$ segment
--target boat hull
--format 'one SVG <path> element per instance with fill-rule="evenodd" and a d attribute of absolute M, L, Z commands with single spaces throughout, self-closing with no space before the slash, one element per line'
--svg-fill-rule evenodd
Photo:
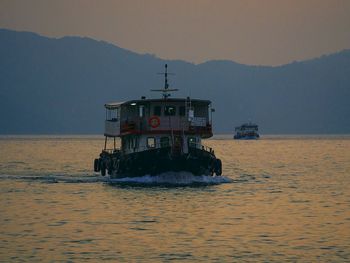
<path fill-rule="evenodd" d="M 217 175 L 221 175 L 221 161 L 215 157 L 214 153 L 195 148 L 190 148 L 187 154 L 175 151 L 170 147 L 132 153 L 124 155 L 119 152 L 115 153 L 101 153 L 101 157 L 99 160 L 99 167 L 102 175 L 107 171 L 111 178 L 137 177 L 145 175 L 149 175 L 154 176 L 166 172 L 177 172 L 184 171 L 192 173 L 194 175 L 213 175 L 214 173 Z"/>
<path fill-rule="evenodd" d="M 241 140 L 255 140 L 259 139 L 259 135 L 253 136 L 238 136 L 236 135 L 235 134 L 234 139 Z"/>

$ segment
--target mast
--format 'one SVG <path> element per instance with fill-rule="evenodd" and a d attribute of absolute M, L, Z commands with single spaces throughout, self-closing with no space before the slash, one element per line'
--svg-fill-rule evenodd
<path fill-rule="evenodd" d="M 177 91 L 179 90 L 177 89 L 170 89 L 169 86 L 168 79 L 168 75 L 176 75 L 172 73 L 168 73 L 167 68 L 167 64 L 165 64 L 165 71 L 161 73 L 159 73 L 157 74 L 164 75 L 165 80 L 164 81 L 164 88 L 162 89 L 151 89 L 151 91 L 162 92 L 162 95 L 165 100 L 169 97 L 171 96 L 170 92 Z"/>
<path fill-rule="evenodd" d="M 160 75 L 164 75 L 164 88 L 162 89 L 151 89 L 151 91 L 162 92 L 163 102 L 165 106 L 167 98 L 171 96 L 171 94 L 170 92 L 178 91 L 178 89 L 170 89 L 169 86 L 168 79 L 168 75 L 176 75 L 173 73 L 168 73 L 167 67 L 169 66 L 166 63 L 165 65 L 165 71 L 161 73 L 157 73 Z M 169 114 L 168 118 L 169 128 L 170 132 L 171 142 L 172 147 L 174 147 L 175 141 L 174 136 L 173 129 L 171 125 L 171 117 Z"/>

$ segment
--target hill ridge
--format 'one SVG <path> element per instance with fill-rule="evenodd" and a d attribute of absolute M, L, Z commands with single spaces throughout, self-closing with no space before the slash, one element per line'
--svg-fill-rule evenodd
<path fill-rule="evenodd" d="M 350 49 L 308 60 L 273 67 L 241 64 L 228 60 L 212 60 L 199 64 L 195 64 L 180 60 L 164 60 L 149 54 L 140 54 L 103 41 L 90 38 L 70 36 L 59 38 L 50 38 L 31 32 L 19 32 L 0 28 L 0 96 L 2 100 L 0 107 L 0 118 L 5 125 L 0 125 L 0 134 L 61 133 L 65 134 L 92 133 L 102 133 L 104 116 L 104 102 L 139 98 L 144 95 L 148 97 L 153 96 L 149 89 L 162 87 L 163 79 L 155 73 L 162 71 L 165 62 L 169 64 L 170 71 L 177 74 L 170 78 L 170 86 L 181 90 L 175 96 L 182 97 L 188 96 L 212 100 L 216 111 L 214 115 L 214 132 L 219 133 L 233 132 L 234 127 L 250 119 L 260 125 L 262 133 L 350 133 L 350 107 L 348 101 L 350 94 Z"/>

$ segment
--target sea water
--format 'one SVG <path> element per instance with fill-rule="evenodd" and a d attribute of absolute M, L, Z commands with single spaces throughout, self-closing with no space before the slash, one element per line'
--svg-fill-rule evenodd
<path fill-rule="evenodd" d="M 111 181 L 93 172 L 93 161 L 98 155 L 104 142 L 101 136 L 1 136 L 0 141 L 0 262 L 171 262 L 279 262 L 283 261 L 298 262 L 350 262 L 350 136 L 266 136 L 256 141 L 236 141 L 226 136 L 203 141 L 208 146 L 213 147 L 223 164 L 223 177 L 195 177 L 189 173 L 165 174 L 154 177 L 148 176 Z"/>

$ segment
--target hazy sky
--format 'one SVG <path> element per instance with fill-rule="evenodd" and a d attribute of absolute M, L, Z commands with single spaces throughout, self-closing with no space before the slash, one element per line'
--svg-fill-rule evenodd
<path fill-rule="evenodd" d="M 141 53 L 150 53 L 162 58 L 181 59 L 198 63 L 212 59 L 227 59 L 246 64 L 254 64 L 277 65 L 310 58 L 350 48 L 350 0 L 186 0 L 127 0 L 123 1 L 101 0 L 0 0 L 0 28 L 31 31 L 47 36 L 60 37 L 67 35 L 89 36 L 95 39 L 108 41 L 121 47 Z"/>

